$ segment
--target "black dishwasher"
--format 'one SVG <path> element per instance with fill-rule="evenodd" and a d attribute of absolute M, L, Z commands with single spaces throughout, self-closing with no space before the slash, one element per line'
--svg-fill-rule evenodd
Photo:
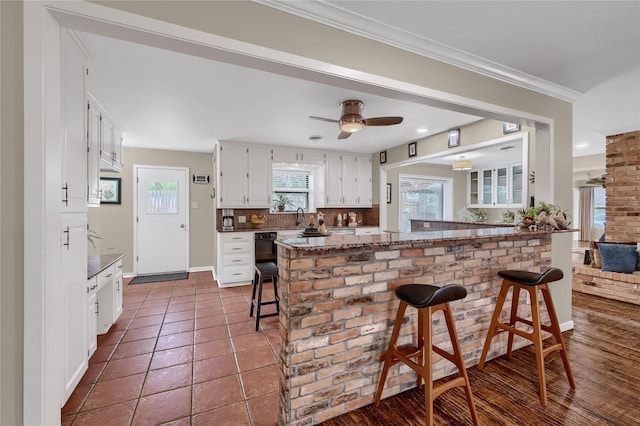
<path fill-rule="evenodd" d="M 272 262 L 277 263 L 277 249 L 274 241 L 277 239 L 277 232 L 256 232 L 254 237 L 255 243 L 255 263 L 261 263 Z"/>

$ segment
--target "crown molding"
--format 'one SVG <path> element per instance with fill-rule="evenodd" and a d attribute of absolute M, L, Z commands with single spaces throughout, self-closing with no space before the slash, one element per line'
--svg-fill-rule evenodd
<path fill-rule="evenodd" d="M 300 1 L 252 0 L 253 2 L 326 25 L 349 33 L 376 41 L 413 53 L 470 71 L 504 82 L 572 103 L 580 97 L 581 93 L 557 84 L 483 58 L 387 24 L 366 17 L 340 7 L 335 4 L 330 4 L 323 1 Z"/>

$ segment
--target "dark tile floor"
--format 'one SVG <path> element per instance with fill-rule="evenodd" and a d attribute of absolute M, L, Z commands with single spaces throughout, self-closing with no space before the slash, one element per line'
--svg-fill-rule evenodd
<path fill-rule="evenodd" d="M 249 317 L 251 285 L 219 289 L 210 272 L 191 273 L 187 280 L 125 286 L 123 314 L 107 333 L 98 337 L 98 348 L 90 360 L 88 370 L 62 410 L 63 425 L 212 425 L 276 425 L 278 408 L 278 374 L 277 357 L 280 342 L 277 316 L 261 319 L 259 332 L 254 331 L 254 319 Z M 263 299 L 270 300 L 273 296 L 265 292 Z M 267 305 L 262 311 L 272 310 L 274 305 Z"/>

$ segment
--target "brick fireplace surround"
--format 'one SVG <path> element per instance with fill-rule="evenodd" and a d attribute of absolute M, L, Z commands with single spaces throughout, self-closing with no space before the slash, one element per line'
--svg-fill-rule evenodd
<path fill-rule="evenodd" d="M 606 242 L 640 242 L 640 131 L 628 133 L 607 137 L 606 152 L 606 223 L 605 228 Z M 581 292 L 640 305 L 640 270 L 630 274 L 607 272 L 585 265 L 578 265 L 574 267 L 573 282 L 573 289 Z"/>

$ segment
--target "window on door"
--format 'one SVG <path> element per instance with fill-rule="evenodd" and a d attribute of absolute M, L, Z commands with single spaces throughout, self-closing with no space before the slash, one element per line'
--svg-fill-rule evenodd
<path fill-rule="evenodd" d="M 399 219 L 399 232 L 411 232 L 411 219 L 436 220 L 450 220 L 452 207 L 452 180 L 448 178 L 441 178 L 421 176 L 399 175 L 399 202 L 400 206 Z"/>

